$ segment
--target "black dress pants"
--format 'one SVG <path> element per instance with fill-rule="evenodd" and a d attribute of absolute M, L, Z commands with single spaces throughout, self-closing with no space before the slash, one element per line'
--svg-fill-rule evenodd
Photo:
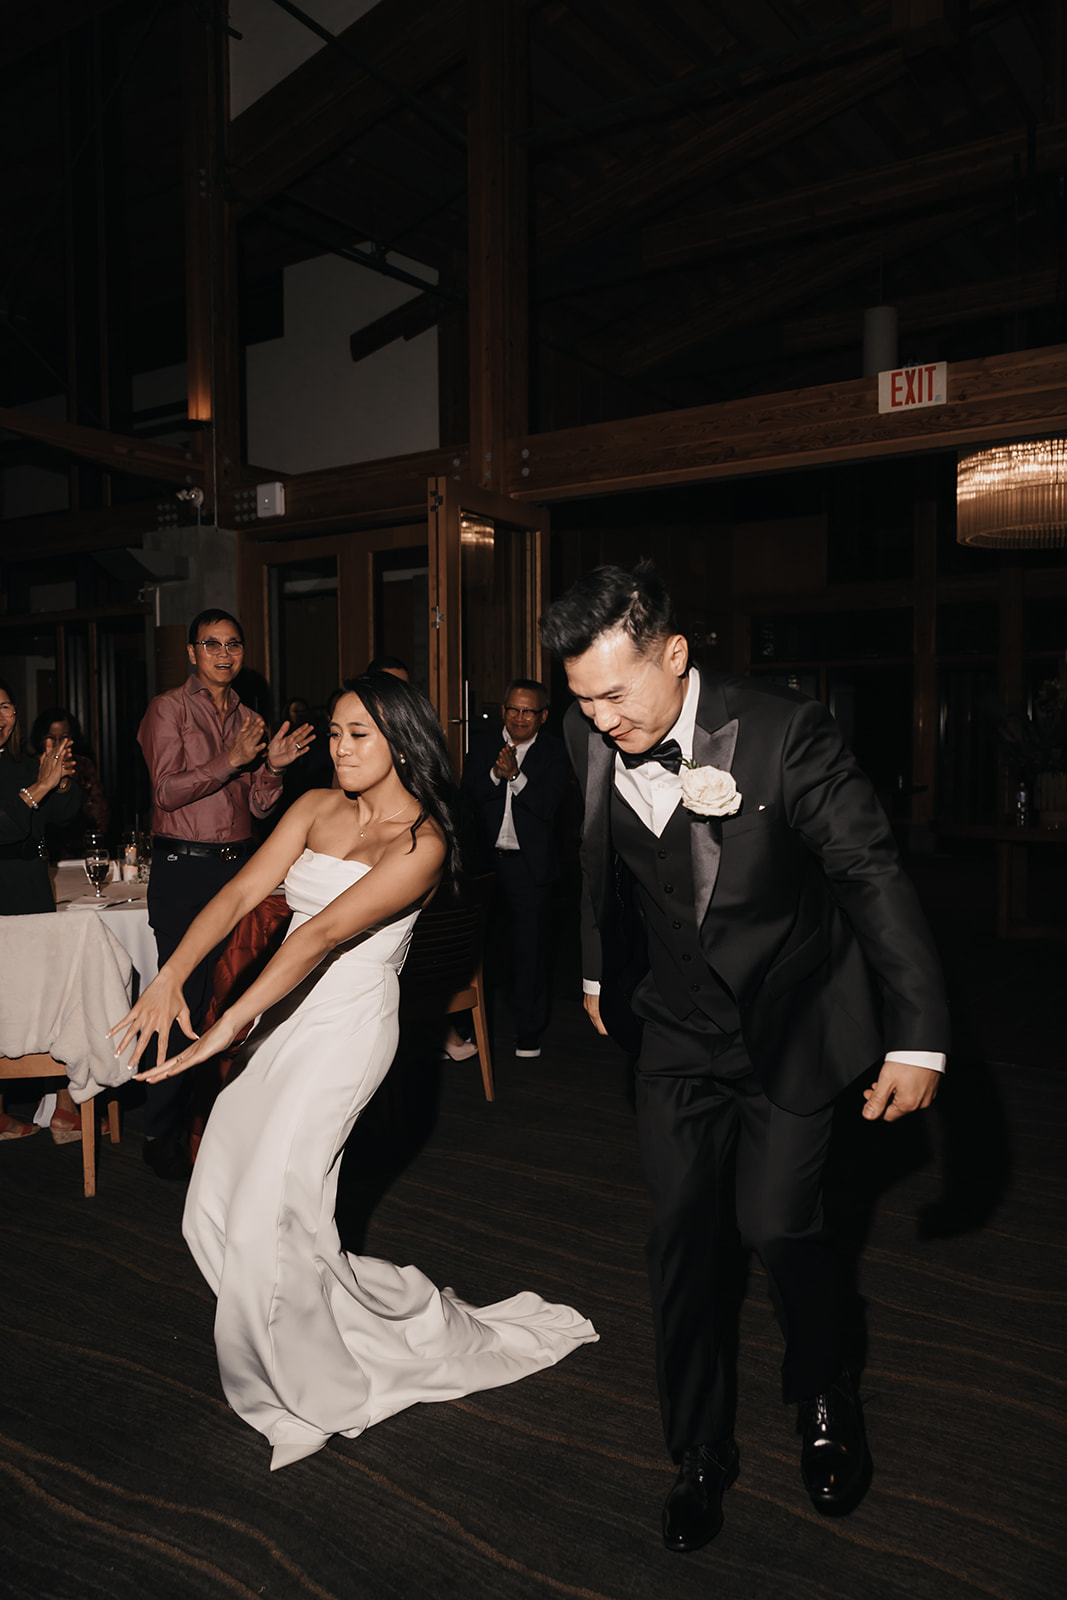
<path fill-rule="evenodd" d="M 154 845 L 148 892 L 149 919 L 156 941 L 159 967 L 173 954 L 195 917 L 240 869 L 244 861 L 226 862 L 216 857 L 198 857 L 172 853 Z M 144 1133 L 150 1138 L 176 1138 L 187 1133 L 193 1090 L 192 1071 L 146 1086 Z M 221 944 L 194 968 L 183 988 L 194 1031 L 199 1035 L 212 997 L 214 968 L 221 950 Z M 166 1058 L 177 1054 L 190 1043 L 177 1023 L 171 1029 Z M 142 1058 L 140 1070 L 146 1070 L 156 1060 L 156 1046 L 153 1040 Z"/>
<path fill-rule="evenodd" d="M 497 850 L 495 856 L 498 883 L 506 902 L 511 922 L 514 959 L 514 1017 L 516 1037 L 539 1036 L 547 1024 L 549 1004 L 547 947 L 550 885 L 536 882 L 522 852 Z"/>
<path fill-rule="evenodd" d="M 822 1224 L 822 1174 L 830 1137 L 832 1106 L 803 1117 L 773 1105 L 759 1089 L 741 1039 L 686 1032 L 680 1024 L 647 1023 L 635 1081 L 640 1148 L 652 1197 L 653 1221 L 647 1249 L 662 1416 L 668 1447 L 677 1456 L 690 1443 L 722 1443 L 732 1436 L 735 1383 L 731 1349 L 738 1244 L 754 1249 L 762 1261 L 785 1342 L 782 1376 L 784 1400 L 796 1401 L 823 1391 L 842 1365 L 840 1273 L 836 1254 Z M 690 1057 L 684 1075 L 676 1070 L 684 1053 Z M 656 1071 L 657 1059 L 669 1063 L 669 1071 Z"/>

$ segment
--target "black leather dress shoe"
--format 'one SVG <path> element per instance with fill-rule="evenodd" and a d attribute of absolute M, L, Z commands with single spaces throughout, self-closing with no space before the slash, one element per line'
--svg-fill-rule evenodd
<path fill-rule="evenodd" d="M 142 1152 L 145 1163 L 161 1178 L 174 1181 L 188 1181 L 191 1175 L 192 1166 L 187 1145 L 179 1138 L 160 1137 L 151 1139 L 145 1138 Z"/>
<path fill-rule="evenodd" d="M 866 1439 L 860 1402 L 850 1375 L 844 1371 L 824 1392 L 799 1404 L 797 1428 L 802 1435 L 801 1469 L 806 1489 L 816 1509 L 825 1515 L 844 1515 L 855 1509 L 865 1495 L 872 1477 L 872 1462 Z"/>
<path fill-rule="evenodd" d="M 684 1450 L 678 1477 L 664 1505 L 662 1521 L 664 1545 L 670 1551 L 686 1552 L 698 1549 L 716 1537 L 723 1525 L 722 1498 L 725 1491 L 738 1477 L 739 1455 L 736 1444 L 732 1442 L 717 1449 L 713 1445 L 697 1444 Z"/>

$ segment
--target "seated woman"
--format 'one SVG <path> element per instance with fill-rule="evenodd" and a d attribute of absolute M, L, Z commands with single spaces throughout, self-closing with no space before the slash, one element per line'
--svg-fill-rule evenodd
<path fill-rule="evenodd" d="M 77 718 L 65 707 L 55 706 L 42 711 L 34 721 L 30 733 L 29 744 L 31 752 L 38 755 L 44 751 L 50 741 L 53 748 L 64 740 L 68 741 L 74 758 L 74 777 L 82 796 L 81 810 L 65 822 L 51 817 L 46 819 L 45 841 L 52 861 L 83 855 L 83 832 L 90 828 L 106 834 L 110 819 L 110 808 L 94 761 Z"/>
<path fill-rule="evenodd" d="M 64 822 L 77 815 L 83 798 L 75 780 L 70 737 L 56 739 L 46 736 L 40 753 L 34 758 L 25 751 L 17 707 L 9 685 L 0 679 L 0 915 L 32 914 L 55 909 L 45 863 L 40 857 L 40 847 L 48 821 Z M 66 1090 L 53 1118 L 53 1136 L 57 1142 L 67 1142 L 71 1125 L 76 1125 L 80 1138 L 80 1121 Z M 34 1125 L 9 1116 L 0 1105 L 0 1140 L 25 1137 L 37 1131 Z"/>
<path fill-rule="evenodd" d="M 346 1138 L 391 1065 L 398 1039 L 398 980 L 418 912 L 459 862 L 451 806 L 454 790 L 443 734 L 423 693 L 383 673 L 350 680 L 333 708 L 329 744 L 341 787 L 302 795 L 239 874 L 207 906 L 141 999 L 114 1029 L 120 1057 L 132 1045 L 131 1071 L 153 1033 L 166 1040 L 174 1019 L 193 1038 L 181 984 L 195 966 L 283 878 L 293 916 L 285 943 L 246 992 L 190 1047 L 141 1076 L 156 1082 L 225 1050 L 248 1020 L 260 1018 L 207 1123 L 187 1198 L 183 1229 L 197 1263 L 218 1298 L 215 1335 L 223 1388 L 234 1410 L 270 1440 L 274 1469 L 311 1455 L 336 1432 L 348 1437 L 416 1402 L 448 1399 L 512 1381 L 552 1364 L 597 1333 L 578 1313 L 528 1292 L 477 1310 L 436 1286 L 418 1270 L 343 1252 L 334 1219 L 338 1158 Z"/>

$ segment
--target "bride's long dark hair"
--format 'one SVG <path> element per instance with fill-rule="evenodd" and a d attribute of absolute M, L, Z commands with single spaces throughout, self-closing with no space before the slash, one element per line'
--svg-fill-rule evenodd
<path fill-rule="evenodd" d="M 444 877 L 454 884 L 462 868 L 456 822 L 457 789 L 442 729 L 431 702 L 420 689 L 386 672 L 374 672 L 343 680 L 342 692 L 356 694 L 387 741 L 399 779 L 421 808 L 411 830 L 413 845 L 418 828 L 430 817 L 440 826 L 446 842 Z"/>

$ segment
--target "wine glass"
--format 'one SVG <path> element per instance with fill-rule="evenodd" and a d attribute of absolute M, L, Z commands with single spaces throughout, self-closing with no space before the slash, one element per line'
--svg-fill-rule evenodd
<path fill-rule="evenodd" d="M 87 877 L 94 888 L 95 896 L 98 900 L 103 899 L 102 887 L 109 879 L 111 868 L 111 858 L 106 848 L 94 847 L 85 849 L 84 868 Z"/>

